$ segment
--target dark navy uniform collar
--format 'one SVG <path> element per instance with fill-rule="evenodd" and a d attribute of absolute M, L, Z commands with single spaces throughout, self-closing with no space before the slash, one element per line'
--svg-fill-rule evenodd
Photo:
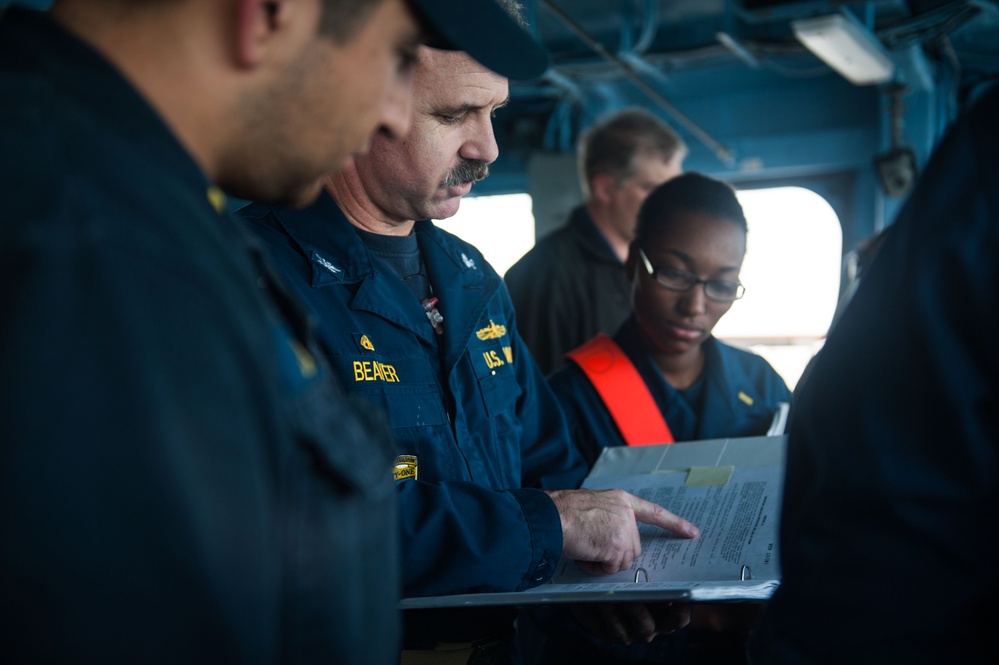
<path fill-rule="evenodd" d="M 297 244 L 313 265 L 312 286 L 347 282 L 352 283 L 360 281 L 371 275 L 376 269 L 376 258 L 358 237 L 356 230 L 330 195 L 324 191 L 314 203 L 303 209 L 275 208 L 273 212 L 289 235 Z M 477 254 L 455 244 L 449 235 L 438 228 L 429 219 L 415 222 L 413 233 L 418 234 L 421 250 L 426 254 L 429 250 L 428 243 L 432 242 L 437 256 L 453 266 L 457 272 L 472 277 L 486 275 Z"/>
<path fill-rule="evenodd" d="M 325 191 L 314 204 L 304 209 L 274 209 L 275 217 L 311 264 L 313 288 L 356 283 L 357 289 L 350 303 L 351 308 L 369 311 L 412 331 L 429 344 L 436 345 L 438 341 L 422 307 L 399 277 L 367 248 L 334 200 Z M 448 367 L 452 366 L 464 351 L 482 312 L 502 283 L 476 250 L 438 228 L 429 219 L 415 222 L 414 227 L 435 296 L 439 299 L 438 307 L 444 317 L 444 358 Z"/>
<path fill-rule="evenodd" d="M 302 209 L 272 208 L 272 212 L 287 234 L 298 246 L 311 265 L 311 286 L 318 288 L 346 283 L 353 284 L 361 281 L 375 272 L 375 256 L 366 248 L 345 216 L 332 198 L 324 190 L 315 202 Z"/>
<path fill-rule="evenodd" d="M 475 333 L 481 316 L 501 285 L 501 280 L 472 246 L 459 240 L 435 226 L 429 219 L 415 223 L 415 228 L 429 273 L 430 281 L 439 300 L 438 307 L 444 317 L 443 347 L 445 368 L 452 367 L 466 350 L 469 341 Z"/>

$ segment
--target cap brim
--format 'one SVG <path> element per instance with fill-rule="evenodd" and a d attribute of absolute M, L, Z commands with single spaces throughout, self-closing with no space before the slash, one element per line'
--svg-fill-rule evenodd
<path fill-rule="evenodd" d="M 430 45 L 435 47 L 463 51 L 486 67 L 507 78 L 521 80 L 539 77 L 548 68 L 549 56 L 542 46 L 525 30 L 494 0 L 409 0 L 412 7 L 424 22 L 431 35 Z"/>

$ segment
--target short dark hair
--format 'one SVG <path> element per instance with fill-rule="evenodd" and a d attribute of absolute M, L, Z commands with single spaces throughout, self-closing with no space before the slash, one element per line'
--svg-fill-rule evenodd
<path fill-rule="evenodd" d="M 366 21 L 385 0 L 322 0 L 321 11 L 318 33 L 325 36 L 340 44 L 348 42 L 353 38 Z M 180 0 L 104 0 L 110 4 L 115 4 L 128 8 L 136 8 L 146 5 L 168 4 Z"/>
<path fill-rule="evenodd" d="M 689 172 L 672 179 L 657 187 L 644 201 L 639 212 L 635 238 L 639 245 L 658 236 L 671 226 L 679 213 L 701 213 L 712 217 L 729 220 L 746 233 L 748 227 L 744 213 L 734 190 L 730 185 L 695 172 Z"/>
<path fill-rule="evenodd" d="M 580 168 L 584 189 L 588 191 L 590 181 L 598 174 L 608 174 L 620 183 L 635 173 L 634 157 L 639 154 L 659 155 L 666 161 L 672 160 L 677 154 L 685 154 L 687 150 L 685 143 L 671 127 L 650 112 L 640 108 L 628 108 L 607 117 L 585 132 L 580 142 Z"/>
<path fill-rule="evenodd" d="M 343 44 L 350 41 L 357 33 L 374 12 L 385 0 L 323 0 L 319 28 L 319 33 L 329 37 L 338 44 Z"/>

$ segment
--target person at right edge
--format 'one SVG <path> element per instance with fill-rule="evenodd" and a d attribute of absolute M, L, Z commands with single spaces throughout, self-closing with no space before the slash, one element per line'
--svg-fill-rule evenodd
<path fill-rule="evenodd" d="M 747 222 L 731 186 L 697 173 L 686 173 L 661 185 L 643 202 L 625 268 L 631 287 L 632 314 L 612 337 L 601 334 L 567 354 L 570 362 L 549 377 L 549 382 L 566 415 L 574 441 L 591 467 L 604 447 L 764 435 L 769 431 L 775 414 L 792 396 L 783 379 L 762 357 L 719 341 L 711 333 L 718 321 L 746 291 L 738 278 L 746 250 Z M 753 606 L 693 605 L 690 624 L 676 633 L 659 635 L 648 643 L 633 630 L 620 632 L 628 643 L 594 629 L 600 623 L 584 608 L 574 608 L 574 617 L 558 609 L 529 613 L 523 622 L 535 623 L 552 638 L 545 641 L 539 663 L 579 663 L 648 662 L 733 664 L 745 662 L 745 638 L 758 610 Z"/>
<path fill-rule="evenodd" d="M 995 619 L 999 593 L 999 354 L 995 331 L 999 330 L 999 138 L 999 86 L 992 84 L 947 132 L 823 348 L 792 409 L 781 530 L 782 584 L 766 608 L 749 646 L 753 665 L 812 663 L 883 664 L 996 663 Z"/>

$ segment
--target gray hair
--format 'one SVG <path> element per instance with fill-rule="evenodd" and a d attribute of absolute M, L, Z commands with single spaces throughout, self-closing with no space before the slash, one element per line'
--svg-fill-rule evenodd
<path fill-rule="evenodd" d="M 529 28 L 529 25 L 525 15 L 523 5 L 516 0 L 497 0 L 497 3 L 525 30 Z"/>
<path fill-rule="evenodd" d="M 319 26 L 319 33 L 330 38 L 338 44 L 344 44 L 350 42 L 362 28 L 375 11 L 385 0 L 378 0 L 373 2 L 369 0 L 323 0 L 321 8 L 321 14 Z"/>
<path fill-rule="evenodd" d="M 686 144 L 672 128 L 650 112 L 637 107 L 622 110 L 604 119 L 584 133 L 580 142 L 579 157 L 580 175 L 584 192 L 589 193 L 589 184 L 596 175 L 606 174 L 621 182 L 632 176 L 635 171 L 634 157 L 638 154 L 660 156 L 668 162 L 678 155 L 685 155 L 687 151 Z"/>

